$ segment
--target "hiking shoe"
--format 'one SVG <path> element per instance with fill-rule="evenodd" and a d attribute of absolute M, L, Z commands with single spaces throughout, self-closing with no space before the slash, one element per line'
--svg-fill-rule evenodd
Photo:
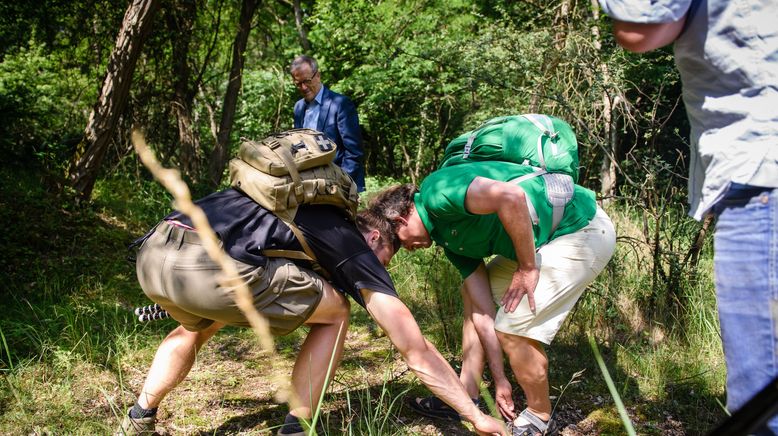
<path fill-rule="evenodd" d="M 154 416 L 143 418 L 131 418 L 129 415 L 129 409 L 128 409 L 120 426 L 113 435 L 116 436 L 143 435 L 153 435 L 158 434 L 155 432 L 156 422 L 156 416 Z"/>
<path fill-rule="evenodd" d="M 306 436 L 306 432 L 301 428 L 303 427 L 298 427 L 293 430 L 291 430 L 289 426 L 282 425 L 282 426 L 275 435 L 280 436 Z M 301 431 L 296 431 L 296 430 L 300 430 Z"/>
<path fill-rule="evenodd" d="M 306 432 L 304 430 L 303 424 L 300 419 L 291 414 L 287 414 L 282 425 L 281 425 L 276 434 L 278 436 L 306 436 Z"/>
<path fill-rule="evenodd" d="M 508 429 L 512 436 L 554 436 L 558 435 L 558 427 L 556 423 L 553 419 L 549 419 L 547 422 L 542 420 L 530 412 L 526 409 L 524 409 L 516 420 L 508 423 Z M 516 421 L 520 421 L 517 425 Z"/>
<path fill-rule="evenodd" d="M 420 397 L 412 398 L 408 401 L 409 407 L 421 415 L 436 419 L 442 419 L 459 421 L 463 418 L 452 408 L 440 399 L 434 396 L 428 396 L 430 397 L 418 398 Z M 480 407 L 480 401 L 477 399 L 473 399 L 474 404 Z"/>

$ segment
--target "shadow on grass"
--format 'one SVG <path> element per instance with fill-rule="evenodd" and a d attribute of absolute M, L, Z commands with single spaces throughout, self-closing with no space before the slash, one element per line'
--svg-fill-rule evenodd
<path fill-rule="evenodd" d="M 196 434 L 203 436 L 208 435 L 220 435 L 233 434 L 252 429 L 261 430 L 267 429 L 270 430 L 282 424 L 288 409 L 285 405 L 275 403 L 271 400 L 259 400 L 243 398 L 237 399 L 226 400 L 217 405 L 213 407 L 221 407 L 230 409 L 236 412 L 244 412 L 245 414 L 234 416 L 230 418 L 217 427 L 207 430 L 197 432 Z M 258 428 L 258 423 L 267 423 L 267 427 L 263 426 Z"/>

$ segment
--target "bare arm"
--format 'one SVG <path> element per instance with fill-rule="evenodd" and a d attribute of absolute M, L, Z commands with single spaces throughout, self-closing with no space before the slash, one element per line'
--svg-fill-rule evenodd
<path fill-rule="evenodd" d="M 457 411 L 462 416 L 473 424 L 479 432 L 489 434 L 505 434 L 504 427 L 495 419 L 483 414 L 470 399 L 456 374 L 435 347 L 424 338 L 415 320 L 409 310 L 398 298 L 366 289 L 361 290 L 368 312 L 385 332 L 394 345 L 402 355 L 408 366 L 431 391 Z"/>
<path fill-rule="evenodd" d="M 476 177 L 468 188 L 465 200 L 465 206 L 468 211 L 474 214 L 497 214 L 506 232 L 512 240 L 518 265 L 510 286 L 501 301 L 506 312 L 512 312 L 518 305 L 525 294 L 527 295 L 530 309 L 534 312 L 535 308 L 534 297 L 534 291 L 539 278 L 539 273 L 535 260 L 535 247 L 531 221 L 525 198 L 525 193 L 522 188 L 515 184 L 480 177 Z"/>
<path fill-rule="evenodd" d="M 642 53 L 650 51 L 667 45 L 675 41 L 678 37 L 683 29 L 686 17 L 683 18 L 676 22 L 664 23 L 636 23 L 614 20 L 613 30 L 616 41 L 625 49 L 633 52 Z"/>
<path fill-rule="evenodd" d="M 471 316 L 480 341 L 485 351 L 489 367 L 495 382 L 496 390 L 496 401 L 502 415 L 510 419 L 515 418 L 511 386 L 504 372 L 502 349 L 494 329 L 495 306 L 491 295 L 491 291 L 485 266 L 482 262 L 477 269 L 464 280 L 464 289 L 470 302 L 471 314 L 465 314 Z"/>

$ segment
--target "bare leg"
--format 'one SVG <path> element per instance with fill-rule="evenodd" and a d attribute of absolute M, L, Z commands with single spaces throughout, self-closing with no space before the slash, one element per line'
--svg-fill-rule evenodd
<path fill-rule="evenodd" d="M 312 328 L 302 346 L 293 370 L 292 383 L 301 405 L 292 409 L 293 415 L 304 418 L 311 418 L 311 412 L 317 405 L 326 380 L 330 379 L 341 359 L 349 318 L 349 302 L 328 284 L 316 310 L 306 322 Z M 138 398 L 138 404 L 145 409 L 157 408 L 168 393 L 184 379 L 193 366 L 198 351 L 224 324 L 214 323 L 210 328 L 197 332 L 191 332 L 180 326 L 173 330 L 161 343 L 156 353 L 142 390 Z M 335 356 L 331 373 L 326 374 L 333 351 Z"/>
<path fill-rule="evenodd" d="M 138 404 L 145 409 L 149 409 L 158 407 L 163 398 L 184 379 L 194 364 L 197 352 L 224 324 L 214 323 L 210 328 L 197 332 L 189 331 L 180 326 L 170 332 L 160 345 L 156 353 L 142 390 L 138 398 Z"/>
<path fill-rule="evenodd" d="M 462 341 L 462 366 L 460 374 L 460 380 L 471 398 L 478 398 L 480 395 L 479 385 L 483 375 L 485 363 L 485 353 L 472 320 L 472 303 L 468 294 L 463 288 L 461 293 L 463 298 L 464 308 L 463 336 Z"/>
<path fill-rule="evenodd" d="M 325 289 L 321 301 L 312 315 L 306 322 L 311 328 L 303 344 L 296 360 L 292 375 L 292 385 L 299 403 L 290 410 L 291 414 L 299 418 L 310 419 L 314 410 L 318 407 L 319 399 L 326 383 L 330 382 L 342 356 L 344 343 L 349 323 L 350 306 L 348 300 L 329 285 L 325 283 Z M 330 373 L 326 372 L 334 353 L 334 358 Z"/>
<path fill-rule="evenodd" d="M 517 381 L 523 389 L 527 399 L 527 407 L 533 414 L 546 421 L 550 418 L 551 406 L 549 395 L 548 372 L 548 360 L 541 343 L 532 339 L 515 335 L 503 333 L 498 331 L 497 335 L 504 351 L 507 355 Z"/>

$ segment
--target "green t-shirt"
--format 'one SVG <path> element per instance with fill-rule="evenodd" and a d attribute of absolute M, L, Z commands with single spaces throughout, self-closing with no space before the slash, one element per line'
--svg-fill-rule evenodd
<path fill-rule="evenodd" d="M 433 241 L 444 248 L 445 254 L 464 278 L 470 275 L 484 258 L 495 254 L 516 260 L 516 254 L 511 240 L 496 213 L 485 215 L 478 215 L 468 212 L 465 207 L 465 198 L 468 187 L 477 176 L 500 181 L 509 181 L 535 170 L 531 167 L 502 161 L 488 161 L 463 164 L 439 169 L 426 177 L 414 199 L 416 208 Z M 535 177 L 519 183 L 534 207 L 538 217 L 538 224 L 533 224 L 534 243 L 537 248 L 559 236 L 575 232 L 586 226 L 596 213 L 595 193 L 576 184 L 572 200 L 566 205 L 563 218 L 553 235 L 549 238 L 553 208 L 546 195 L 543 177 Z"/>

